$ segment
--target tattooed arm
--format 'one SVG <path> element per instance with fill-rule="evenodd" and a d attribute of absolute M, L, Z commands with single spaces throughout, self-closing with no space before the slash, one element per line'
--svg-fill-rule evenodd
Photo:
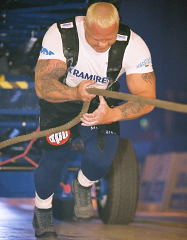
<path fill-rule="evenodd" d="M 155 81 L 156 79 L 153 71 L 148 73 L 138 74 L 133 74 L 127 75 L 127 83 L 129 90 L 132 94 L 143 96 L 143 97 L 154 98 L 156 97 L 156 92 Z M 120 111 L 121 116 L 121 120 L 129 120 L 134 119 L 150 112 L 154 109 L 154 107 L 150 105 L 142 104 L 143 103 L 133 102 L 130 101 L 117 107 Z"/>
<path fill-rule="evenodd" d="M 106 124 L 117 121 L 124 120 L 129 120 L 137 118 L 153 110 L 154 107 L 150 105 L 147 105 L 136 102 L 132 102 L 130 101 L 123 104 L 119 106 L 113 108 L 109 107 L 103 97 L 100 96 L 100 103 L 98 108 L 92 113 L 85 113 L 81 119 L 83 127 L 84 126 L 92 126 L 100 124 Z M 138 74 L 133 74 L 127 75 L 127 83 L 129 90 L 132 94 L 134 94 L 150 98 L 155 98 L 155 76 L 153 72 L 148 72 L 150 73 Z"/>
<path fill-rule="evenodd" d="M 70 87 L 58 81 L 65 74 L 67 70 L 67 66 L 64 62 L 59 60 L 52 59 L 50 60 L 38 60 L 35 71 L 35 87 L 37 96 L 50 102 L 61 102 L 77 100 L 87 101 L 91 100 L 94 96 L 95 95 L 89 94 L 86 90 L 86 88 L 90 85 L 94 83 L 95 82 L 90 80 L 88 81 L 84 81 L 80 83 L 77 87 Z"/>

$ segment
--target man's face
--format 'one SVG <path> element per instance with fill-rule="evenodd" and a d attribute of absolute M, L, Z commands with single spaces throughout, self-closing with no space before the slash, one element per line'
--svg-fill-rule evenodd
<path fill-rule="evenodd" d="M 89 44 L 96 52 L 100 52 L 101 53 L 106 51 L 115 43 L 118 31 L 118 26 L 119 25 L 115 24 L 107 28 L 102 28 L 95 24 L 90 24 L 90 25 L 85 22 L 84 26 L 85 28 L 85 35 L 86 39 Z"/>

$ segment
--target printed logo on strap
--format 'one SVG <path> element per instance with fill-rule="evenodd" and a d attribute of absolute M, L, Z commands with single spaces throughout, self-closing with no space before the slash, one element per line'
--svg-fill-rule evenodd
<path fill-rule="evenodd" d="M 68 131 L 63 131 L 56 133 L 55 133 L 51 135 L 46 137 L 47 142 L 51 145 L 56 146 L 62 145 L 66 143 L 69 139 L 71 134 L 70 131 L 71 130 L 66 130 Z"/>
<path fill-rule="evenodd" d="M 117 40 L 120 41 L 127 41 L 128 37 L 129 36 L 118 34 L 117 35 Z"/>
<path fill-rule="evenodd" d="M 60 24 L 60 27 L 63 28 L 73 28 L 73 22 L 70 22 L 66 23 Z"/>

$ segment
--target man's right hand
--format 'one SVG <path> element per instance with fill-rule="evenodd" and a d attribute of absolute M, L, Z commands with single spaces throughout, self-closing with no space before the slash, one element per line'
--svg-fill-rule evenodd
<path fill-rule="evenodd" d="M 91 94 L 90 95 L 87 91 L 87 88 L 93 87 L 91 86 L 96 82 L 93 80 L 85 80 L 81 82 L 80 82 L 78 86 L 76 87 L 77 93 L 77 100 L 86 101 L 90 101 L 97 95 Z"/>

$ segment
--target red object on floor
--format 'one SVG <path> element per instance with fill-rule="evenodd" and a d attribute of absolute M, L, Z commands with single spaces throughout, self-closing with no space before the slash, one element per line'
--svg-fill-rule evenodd
<path fill-rule="evenodd" d="M 28 154 L 28 153 L 31 149 L 33 144 L 36 140 L 37 139 L 32 139 L 27 146 L 24 151 L 24 152 L 16 156 L 1 162 L 0 161 L 0 166 L 6 165 L 7 163 L 15 161 L 20 158 L 23 158 L 33 166 L 36 167 L 38 167 L 38 164 L 26 155 Z M 35 132 L 38 132 L 39 130 L 39 128 L 37 128 Z"/>

